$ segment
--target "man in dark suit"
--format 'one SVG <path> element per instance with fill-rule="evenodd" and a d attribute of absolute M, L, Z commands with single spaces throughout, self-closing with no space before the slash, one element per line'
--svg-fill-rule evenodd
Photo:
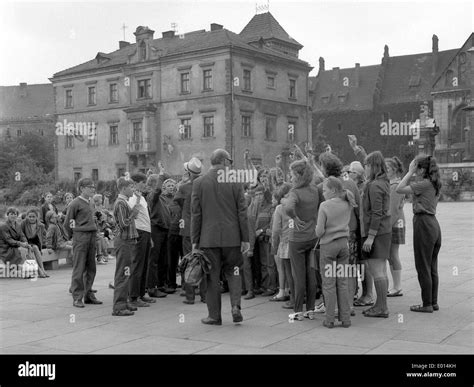
<path fill-rule="evenodd" d="M 242 283 L 240 273 L 243 263 L 242 254 L 247 253 L 250 247 L 248 231 L 247 208 L 242 184 L 225 181 L 222 177 L 230 167 L 232 163 L 229 153 L 222 149 L 216 149 L 211 156 L 211 168 L 207 174 L 196 179 L 193 183 L 191 206 L 192 210 L 191 227 L 191 237 L 193 252 L 200 248 L 211 262 L 211 269 L 207 277 L 207 288 L 206 301 L 208 308 L 209 316 L 201 320 L 203 324 L 222 325 L 221 310 L 220 277 L 221 267 L 228 282 L 232 309 L 233 322 L 237 323 L 243 320 L 240 310 Z"/>

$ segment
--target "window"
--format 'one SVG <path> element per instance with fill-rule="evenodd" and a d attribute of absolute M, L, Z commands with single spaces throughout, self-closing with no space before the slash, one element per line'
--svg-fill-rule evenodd
<path fill-rule="evenodd" d="M 79 171 L 74 171 L 74 180 L 76 184 L 81 178 L 82 176 L 82 173 Z"/>
<path fill-rule="evenodd" d="M 95 182 L 97 182 L 99 179 L 98 169 L 92 169 L 92 180 Z"/>
<path fill-rule="evenodd" d="M 191 120 L 189 119 L 181 119 L 181 123 L 182 127 L 180 129 L 180 138 L 183 140 L 187 139 L 191 139 Z"/>
<path fill-rule="evenodd" d="M 289 98 L 296 99 L 296 80 L 292 79 L 290 79 L 289 96 Z"/>
<path fill-rule="evenodd" d="M 133 129 L 132 138 L 132 142 L 136 144 L 140 144 L 142 141 L 142 122 L 133 122 Z"/>
<path fill-rule="evenodd" d="M 296 126 L 296 121 L 292 120 L 291 119 L 288 123 L 288 132 L 287 141 L 290 142 L 295 142 L 296 140 L 296 130 L 297 124 Z"/>
<path fill-rule="evenodd" d="M 342 132 L 342 125 L 343 124 L 339 123 L 338 122 L 337 127 L 338 132 Z"/>
<path fill-rule="evenodd" d="M 276 139 L 276 117 L 274 116 L 266 116 L 265 131 L 265 138 L 266 140 L 275 141 Z"/>
<path fill-rule="evenodd" d="M 322 98 L 322 103 L 324 104 L 328 104 L 329 102 L 329 97 L 327 96 L 323 97 Z"/>
<path fill-rule="evenodd" d="M 66 93 L 65 103 L 65 107 L 67 108 L 71 108 L 73 105 L 73 100 L 72 89 L 68 89 L 64 92 Z"/>
<path fill-rule="evenodd" d="M 251 91 L 251 71 L 249 70 L 244 70 L 243 73 L 243 79 L 244 81 L 243 90 L 250 91 Z"/>
<path fill-rule="evenodd" d="M 120 177 L 125 175 L 126 168 L 126 164 L 116 164 L 117 172 L 117 177 Z"/>
<path fill-rule="evenodd" d="M 188 72 L 184 72 L 186 73 L 181 73 L 181 93 L 190 93 L 190 73 Z"/>
<path fill-rule="evenodd" d="M 68 148 L 74 148 L 74 136 L 70 135 L 67 135 L 65 139 L 65 147 Z"/>
<path fill-rule="evenodd" d="M 206 116 L 208 117 L 204 117 L 204 130 L 203 137 L 214 137 L 214 117 L 212 116 Z"/>
<path fill-rule="evenodd" d="M 110 145 L 117 145 L 119 144 L 118 135 L 118 125 L 111 125 L 110 128 Z"/>
<path fill-rule="evenodd" d="M 413 111 L 407 111 L 405 114 L 405 122 L 413 122 L 414 120 L 414 116 Z"/>
<path fill-rule="evenodd" d="M 273 76 L 267 76 L 267 88 L 270 88 L 274 89 L 275 87 L 275 77 Z"/>
<path fill-rule="evenodd" d="M 17 137 L 21 137 L 22 135 L 22 130 L 21 129 L 17 129 Z"/>
<path fill-rule="evenodd" d="M 241 118 L 241 125 L 242 137 L 251 137 L 251 116 L 249 115 L 242 115 Z"/>
<path fill-rule="evenodd" d="M 421 79 L 420 75 L 412 75 L 409 80 L 409 87 L 415 87 L 420 86 L 421 80 Z"/>
<path fill-rule="evenodd" d="M 213 87 L 212 82 L 212 70 L 210 69 L 206 69 L 208 70 L 203 70 L 203 90 L 212 90 Z"/>
<path fill-rule="evenodd" d="M 445 86 L 453 86 L 453 82 L 454 74 L 453 70 L 447 70 L 445 77 Z"/>
<path fill-rule="evenodd" d="M 94 138 L 88 138 L 88 147 L 97 147 L 98 145 L 98 137 L 96 132 L 94 136 L 92 137 Z"/>
<path fill-rule="evenodd" d="M 151 98 L 151 81 L 150 79 L 146 79 L 144 80 L 139 80 L 138 83 L 138 98 Z"/>
<path fill-rule="evenodd" d="M 146 44 L 143 40 L 140 44 L 139 51 L 139 59 L 142 60 L 146 60 Z"/>
<path fill-rule="evenodd" d="M 38 129 L 38 133 L 42 136 L 44 136 L 44 130 L 42 129 Z"/>
<path fill-rule="evenodd" d="M 96 90 L 95 86 L 90 86 L 92 87 L 88 87 L 88 105 L 95 105 L 96 103 Z"/>
<path fill-rule="evenodd" d="M 114 102 L 118 102 L 118 92 L 117 83 L 111 83 L 109 86 L 109 102 L 114 103 Z"/>
<path fill-rule="evenodd" d="M 390 114 L 388 112 L 384 112 L 382 115 L 382 121 L 384 122 L 388 122 L 388 121 L 390 118 Z"/>

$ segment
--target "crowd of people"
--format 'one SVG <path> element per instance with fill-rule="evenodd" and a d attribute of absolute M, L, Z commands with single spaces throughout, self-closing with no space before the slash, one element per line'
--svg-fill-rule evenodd
<path fill-rule="evenodd" d="M 65 194 L 66 206 L 60 214 L 49 192 L 42 207 L 29 209 L 19 223 L 17 208 L 8 208 L 5 224 L 0 227 L 0 256 L 3 261 L 19 262 L 29 257 L 38 261 L 39 277 L 48 277 L 41 260 L 41 250 L 72 249 L 73 270 L 70 290 L 75 307 L 83 308 L 87 304 L 102 304 L 93 288 L 97 264 L 105 264 L 111 259 L 115 259 L 113 316 L 130 316 L 180 288 L 184 303 L 193 305 L 198 294 L 210 313 L 201 322 L 214 325 L 222 324 L 220 293 L 230 292 L 233 322 L 242 322 L 241 301 L 263 296 L 291 311 L 290 321 L 314 319 L 317 314 L 325 315 L 323 326 L 333 328 L 338 320 L 342 327 L 349 328 L 357 307 L 365 306 L 364 317 L 389 317 L 388 298 L 403 296 L 402 275 L 399 247 L 404 244 L 406 231 L 404 209 L 406 198 L 411 195 L 414 215 L 413 222 L 414 259 L 421 290 L 422 304 L 410 306 L 411 311 L 430 313 L 439 309 L 437 301 L 438 287 L 437 260 L 441 242 L 441 231 L 435 215 L 441 186 L 436 160 L 430 156 L 419 156 L 412 161 L 405 176 L 402 163 L 396 156 L 385 158 L 379 150 L 369 153 L 351 135 L 349 141 L 357 159 L 346 165 L 330 150 L 316 156 L 308 147 L 305 153 L 296 146 L 287 172 L 278 155 L 274 168 L 255 167 L 246 156 L 246 168 L 258 169 L 257 179 L 244 184 L 217 181 L 218 170 L 232 166 L 230 154 L 219 148 L 210 157 L 211 169 L 204 174 L 201 161 L 194 157 L 185 164 L 181 181 L 173 180 L 160 162 L 157 173 L 137 173 L 117 179 L 118 196 L 110 212 L 101 194 L 95 194 L 95 184 L 89 177 L 78 180 L 78 197 L 70 193 Z M 210 263 L 210 269 L 198 286 L 188 284 L 178 270 L 179 261 L 196 254 L 203 254 Z M 113 242 L 115 257 L 107 253 Z M 392 279 L 389 288 L 388 263 Z"/>

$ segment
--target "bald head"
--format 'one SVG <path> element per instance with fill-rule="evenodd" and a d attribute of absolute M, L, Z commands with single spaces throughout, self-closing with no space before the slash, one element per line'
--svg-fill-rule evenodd
<path fill-rule="evenodd" d="M 232 160 L 229 153 L 226 150 L 222 149 L 215 149 L 211 155 L 210 160 L 212 166 L 220 165 L 224 165 L 225 164 L 225 160 L 228 160 L 232 165 Z"/>

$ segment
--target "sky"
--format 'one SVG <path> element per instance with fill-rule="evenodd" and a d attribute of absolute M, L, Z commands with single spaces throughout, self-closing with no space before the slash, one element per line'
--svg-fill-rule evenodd
<path fill-rule="evenodd" d="M 155 38 L 160 37 L 162 32 L 171 29 L 171 24 L 176 22 L 178 33 L 184 33 L 201 29 L 209 30 L 211 22 L 221 24 L 228 30 L 239 33 L 256 13 L 256 0 L 223 0 L 191 1 L 187 0 L 121 1 L 50 1 L 2 1 L 0 3 L 0 86 L 16 85 L 23 81 L 29 84 L 47 83 L 54 73 L 93 59 L 99 51 L 107 53 L 118 49 L 118 41 L 124 39 L 122 25 L 126 24 L 125 41 L 135 42 L 134 32 L 139 25 L 147 26 L 155 31 Z M 320 56 L 324 57 L 326 69 L 352 67 L 359 62 L 361 66 L 379 64 L 386 44 L 391 56 L 430 52 L 433 33 L 439 37 L 439 50 L 459 48 L 474 30 L 474 7 L 472 1 L 455 0 L 439 1 L 384 1 L 370 2 L 333 0 L 329 1 L 311 0 L 297 1 L 269 0 L 269 10 L 291 37 L 304 45 L 299 57 L 315 68 L 310 75 L 316 75 Z M 266 5 L 268 0 L 257 0 L 258 5 Z"/>

